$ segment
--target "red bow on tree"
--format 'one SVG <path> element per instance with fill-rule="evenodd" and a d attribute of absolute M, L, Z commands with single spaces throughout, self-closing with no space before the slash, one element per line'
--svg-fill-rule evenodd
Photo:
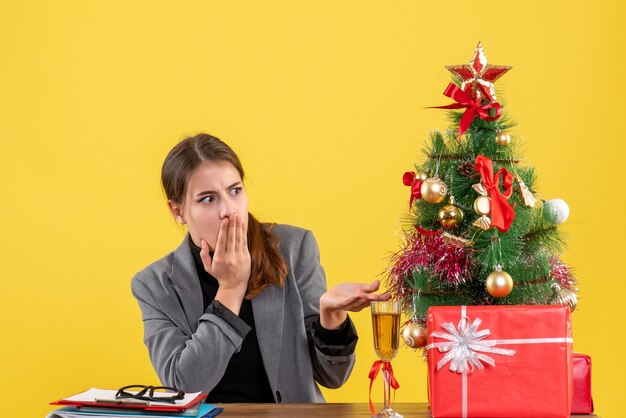
<path fill-rule="evenodd" d="M 399 384 L 395 378 L 392 367 L 390 362 L 380 360 L 376 360 L 373 364 L 371 369 L 369 373 L 370 384 L 369 389 L 369 401 L 370 409 L 372 416 L 376 415 L 375 409 L 371 399 L 371 391 L 373 383 L 377 376 L 382 366 L 383 372 L 383 378 L 386 379 L 388 378 L 390 387 L 396 390 L 399 388 Z"/>
<path fill-rule="evenodd" d="M 500 104 L 495 102 L 484 105 L 481 104 L 480 99 L 475 100 L 466 92 L 451 82 L 444 91 L 444 95 L 451 98 L 457 102 L 446 106 L 435 106 L 431 108 L 450 109 L 455 109 L 466 108 L 466 109 L 459 123 L 459 137 L 467 130 L 472 122 L 477 116 L 486 121 L 495 121 L 500 117 L 502 110 Z M 490 109 L 495 109 L 496 113 L 493 117 L 489 114 Z"/>
<path fill-rule="evenodd" d="M 475 163 L 475 167 L 481 176 L 482 182 L 489 193 L 491 200 L 491 223 L 501 232 L 507 232 L 511 225 L 515 217 L 515 212 L 508 200 L 512 193 L 513 175 L 504 167 L 500 168 L 494 177 L 493 170 L 493 164 L 492 160 L 482 155 L 477 155 Z M 503 182 L 504 192 L 501 192 L 499 187 L 500 177 L 504 173 Z"/>
<path fill-rule="evenodd" d="M 409 206 L 409 210 L 411 210 L 413 201 L 416 197 L 417 199 L 421 198 L 421 193 L 420 188 L 421 190 L 422 181 L 418 178 L 417 178 L 415 173 L 411 172 L 405 172 L 403 176 L 403 185 L 411 187 L 411 194 Z"/>

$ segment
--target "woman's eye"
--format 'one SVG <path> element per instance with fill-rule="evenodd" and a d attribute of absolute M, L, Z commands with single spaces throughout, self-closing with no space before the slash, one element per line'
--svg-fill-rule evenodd
<path fill-rule="evenodd" d="M 231 195 L 237 195 L 241 192 L 242 188 L 240 187 L 235 187 L 233 188 L 232 188 L 230 192 L 231 192 Z"/>
<path fill-rule="evenodd" d="M 211 203 L 215 201 L 215 197 L 213 196 L 207 196 L 203 198 L 202 198 L 200 202 L 205 203 Z"/>

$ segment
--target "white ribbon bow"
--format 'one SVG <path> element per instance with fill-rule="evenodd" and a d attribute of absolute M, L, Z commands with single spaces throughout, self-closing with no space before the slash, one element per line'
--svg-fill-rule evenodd
<path fill-rule="evenodd" d="M 477 317 L 471 325 L 467 317 L 463 316 L 459 322 L 457 330 L 451 322 L 444 323 L 442 326 L 448 333 L 434 331 L 431 336 L 445 339 L 451 342 L 434 343 L 433 346 L 438 348 L 440 352 L 448 352 L 437 364 L 437 370 L 440 370 L 446 363 L 450 362 L 449 370 L 458 373 L 472 373 L 475 367 L 480 370 L 484 370 L 483 362 L 495 367 L 495 362 L 493 358 L 483 353 L 497 354 L 502 355 L 511 356 L 515 354 L 516 350 L 496 348 L 497 340 L 482 340 L 491 334 L 489 329 L 477 330 L 483 320 Z"/>

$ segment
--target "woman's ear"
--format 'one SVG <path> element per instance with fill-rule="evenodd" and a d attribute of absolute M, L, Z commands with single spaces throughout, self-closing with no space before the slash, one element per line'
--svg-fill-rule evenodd
<path fill-rule="evenodd" d="M 168 205 L 174 217 L 178 223 L 182 225 L 187 223 L 183 215 L 183 210 L 182 206 L 176 203 L 171 200 L 168 200 Z"/>

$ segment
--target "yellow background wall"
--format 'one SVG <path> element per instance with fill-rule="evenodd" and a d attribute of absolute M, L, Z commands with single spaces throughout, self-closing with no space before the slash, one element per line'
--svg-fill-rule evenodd
<path fill-rule="evenodd" d="M 515 67 L 497 83 L 511 116 L 519 122 L 514 132 L 527 140 L 526 164 L 536 166 L 543 198 L 563 197 L 572 209 L 566 226 L 570 245 L 564 259 L 576 267 L 582 297 L 574 315 L 575 349 L 593 356 L 593 388 L 598 414 L 608 417 L 625 416 L 624 303 L 624 130 L 625 7 L 621 1 L 521 1 L 517 2 L 399 1 L 37 1 L 4 1 L 0 6 L 0 93 L 1 295 L 0 393 L 4 393 L 2 416 L 42 417 L 53 408 L 46 403 L 91 387 L 113 388 L 132 383 L 158 383 L 143 346 L 140 313 L 128 287 L 132 274 L 176 247 L 184 233 L 169 216 L 159 184 L 159 168 L 167 151 L 184 136 L 206 130 L 230 143 L 244 161 L 252 210 L 261 220 L 289 223 L 312 229 L 318 239 L 329 282 L 373 280 L 386 266 L 386 256 L 399 247 L 395 236 L 410 195 L 400 178 L 421 155 L 420 149 L 430 130 L 447 128 L 445 112 L 423 108 L 450 102 L 441 94 L 451 77 L 443 66 L 468 62 L 478 40 L 482 40 L 490 63 Z M 356 367 L 348 383 L 340 390 L 324 392 L 329 401 L 367 402 L 368 370 L 374 358 L 369 313 L 352 315 L 361 334 Z M 401 387 L 396 400 L 425 402 L 425 366 L 418 354 L 403 348 L 394 364 Z"/>

